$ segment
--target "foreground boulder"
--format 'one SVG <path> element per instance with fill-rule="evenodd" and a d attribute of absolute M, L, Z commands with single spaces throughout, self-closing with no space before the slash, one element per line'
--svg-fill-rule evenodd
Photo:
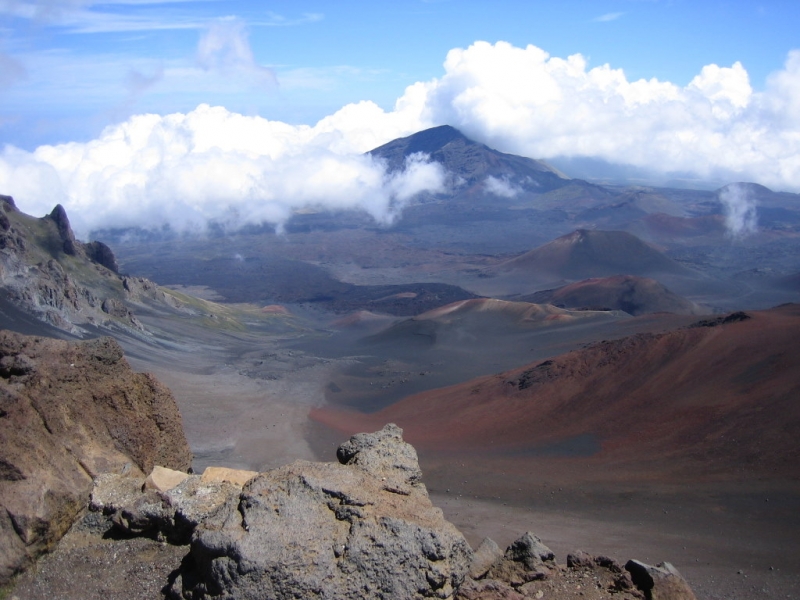
<path fill-rule="evenodd" d="M 104 473 L 124 473 L 137 477 L 150 472 L 156 464 L 185 472 L 191 464 L 191 454 L 185 437 L 176 403 L 168 390 L 150 375 L 133 373 L 124 359 L 120 346 L 110 338 L 74 343 L 46 338 L 29 337 L 0 330 L 0 519 L 0 585 L 8 581 L 13 574 L 27 567 L 41 553 L 47 551 L 65 533 L 88 502 L 94 478 Z"/>
<path fill-rule="evenodd" d="M 465 578 L 473 554 L 462 534 L 432 505 L 424 486 L 420 482 L 416 451 L 402 440 L 402 430 L 392 424 L 375 434 L 358 434 L 340 448 L 338 455 L 343 464 L 299 461 L 252 478 L 222 509 L 197 526 L 183 572 L 172 587 L 173 596 L 186 598 L 275 599 L 303 598 L 338 599 L 450 598 Z"/>

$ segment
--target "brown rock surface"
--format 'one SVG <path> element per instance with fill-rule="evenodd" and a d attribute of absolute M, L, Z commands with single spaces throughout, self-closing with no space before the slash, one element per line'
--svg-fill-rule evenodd
<path fill-rule="evenodd" d="M 171 469 L 156 465 L 146 479 L 144 484 L 144 488 L 164 492 L 172 489 L 185 480 L 189 475 L 184 472 Z"/>
<path fill-rule="evenodd" d="M 182 430 L 180 415 L 171 393 L 150 375 L 132 373 L 117 342 L 107 338 L 78 343 L 20 335 L 0 330 L 0 507 L 0 582 L 28 566 L 35 557 L 46 551 L 69 529 L 79 512 L 86 507 L 92 487 L 92 478 L 103 473 L 120 472 L 137 475 L 150 471 L 156 463 L 184 471 L 190 466 L 191 454 Z"/>
<path fill-rule="evenodd" d="M 219 483 L 225 482 L 233 484 L 240 487 L 244 486 L 247 482 L 259 473 L 254 471 L 227 468 L 223 467 L 207 467 L 204 471 L 201 477 L 201 482 L 206 483 L 216 482 Z"/>

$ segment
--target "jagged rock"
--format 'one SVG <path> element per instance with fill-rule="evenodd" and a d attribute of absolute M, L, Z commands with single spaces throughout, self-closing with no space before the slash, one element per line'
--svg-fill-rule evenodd
<path fill-rule="evenodd" d="M 494 563 L 488 572 L 487 578 L 506 582 L 515 587 L 521 586 L 528 582 L 549 578 L 552 569 L 557 568 L 554 553 L 536 536 L 530 532 L 526 532 L 506 549 L 502 559 Z"/>
<path fill-rule="evenodd" d="M 467 579 L 464 584 L 460 587 L 456 596 L 456 600 L 525 600 L 526 596 L 520 594 L 503 582 L 490 579 L 475 581 L 471 579 Z"/>
<path fill-rule="evenodd" d="M 167 500 L 156 490 L 148 489 L 136 497 L 134 501 L 113 513 L 112 521 L 116 529 L 130 535 L 148 534 L 152 532 L 166 532 L 172 529 L 173 512 Z"/>
<path fill-rule="evenodd" d="M 115 473 L 102 473 L 94 479 L 89 505 L 90 510 L 96 512 L 102 512 L 107 515 L 113 514 L 136 501 L 141 494 L 145 479 L 140 470 L 134 466 L 121 474 Z"/>
<path fill-rule="evenodd" d="M 53 545 L 69 528 L 77 515 L 88 504 L 93 478 L 103 473 L 131 472 L 131 462 L 139 471 L 149 472 L 156 463 L 183 470 L 190 466 L 191 454 L 182 429 L 180 416 L 172 394 L 150 375 L 133 373 L 123 358 L 122 350 L 114 340 L 105 338 L 79 343 L 25 336 L 0 330 L 0 462 L 5 477 L 0 488 L 0 585 Z"/>
<path fill-rule="evenodd" d="M 174 543 L 187 544 L 197 525 L 207 518 L 232 498 L 237 498 L 242 487 L 225 481 L 204 481 L 198 476 L 156 467 L 154 471 L 157 479 L 164 474 L 170 479 L 181 479 L 174 486 L 162 481 L 163 489 L 147 486 L 141 478 L 136 479 L 119 475 L 104 475 L 96 478 L 90 509 L 112 516 L 112 522 L 117 530 L 129 535 L 159 534 Z"/>
<path fill-rule="evenodd" d="M 495 563 L 503 558 L 503 552 L 497 544 L 490 538 L 485 537 L 475 551 L 469 570 L 469 576 L 474 579 L 479 579 L 484 576 Z"/>
<path fill-rule="evenodd" d="M 674 566 L 666 562 L 654 566 L 635 560 L 629 560 L 625 565 L 625 569 L 629 572 L 632 580 L 636 587 L 643 592 L 646 600 L 696 600 L 696 597 L 688 584 Z"/>
<path fill-rule="evenodd" d="M 528 570 L 534 570 L 542 566 L 551 566 L 555 564 L 555 555 L 539 538 L 530 532 L 526 532 L 509 546 L 505 552 L 504 557 L 508 560 L 515 562 L 522 563 Z"/>
<path fill-rule="evenodd" d="M 339 447 L 337 451 L 337 458 L 342 465 L 356 465 L 378 477 L 385 477 L 387 481 L 395 482 L 402 487 L 420 485 L 422 475 L 419 465 L 416 451 L 411 445 L 402 442 L 402 429 L 393 424 L 388 424 L 381 430 L 374 433 L 361 433 L 353 436 Z"/>
<path fill-rule="evenodd" d="M 118 300 L 112 298 L 108 298 L 103 301 L 101 308 L 103 312 L 112 316 L 119 317 L 125 317 L 130 315 L 129 309 L 122 303 Z"/>
<path fill-rule="evenodd" d="M 207 467 L 200 478 L 203 483 L 224 482 L 230 483 L 241 488 L 252 478 L 260 473 L 253 471 L 233 469 L 222 467 Z"/>
<path fill-rule="evenodd" d="M 76 239 L 63 206 L 57 205 L 48 216 L 38 219 L 18 211 L 10 197 L 0 202 L 0 287 L 9 301 L 41 321 L 77 336 L 85 336 L 88 332 L 86 326 L 130 329 L 137 333 L 145 330 L 125 303 L 128 295 L 117 272 L 118 268 L 114 255 L 110 248 L 101 242 L 82 243 Z M 161 292 L 161 297 L 155 299 L 157 303 L 175 304 L 174 299 Z"/>
<path fill-rule="evenodd" d="M 119 267 L 115 255 L 109 246 L 99 241 L 92 241 L 83 245 L 86 254 L 89 259 L 105 267 L 115 273 L 118 273 Z"/>
<path fill-rule="evenodd" d="M 177 486 L 190 476 L 187 473 L 170 469 L 156 465 L 146 479 L 144 483 L 144 489 L 165 492 Z"/>
<path fill-rule="evenodd" d="M 270 599 L 307 598 L 331 599 L 450 598 L 465 577 L 473 553 L 463 536 L 431 503 L 424 486 L 419 481 L 414 449 L 402 441 L 400 428 L 388 426 L 376 434 L 354 436 L 337 454 L 345 464 L 297 462 L 250 479 L 240 495 L 232 497 L 219 511 L 198 526 L 192 540 L 190 559 L 172 589 L 173 595 L 187 598 Z"/>
<path fill-rule="evenodd" d="M 572 569 L 591 568 L 595 563 L 593 557 L 587 553 L 581 550 L 567 554 L 567 566 Z"/>
<path fill-rule="evenodd" d="M 57 204 L 51 213 L 47 217 L 56 223 L 59 236 L 62 242 L 62 248 L 65 254 L 73 256 L 77 254 L 78 245 L 65 210 L 61 204 Z"/>

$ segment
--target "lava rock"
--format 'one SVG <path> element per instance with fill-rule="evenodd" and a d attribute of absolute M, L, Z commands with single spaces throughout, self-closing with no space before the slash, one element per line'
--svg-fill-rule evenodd
<path fill-rule="evenodd" d="M 375 434 L 354 436 L 337 455 L 348 464 L 297 462 L 252 478 L 238 497 L 231 497 L 224 507 L 198 525 L 192 540 L 190 556 L 171 589 L 172 596 L 195 599 L 213 597 L 242 600 L 261 598 L 282 599 L 312 597 L 322 599 L 450 598 L 466 576 L 473 553 L 462 534 L 431 503 L 425 488 L 419 481 L 415 450 L 402 441 L 400 429 L 392 425 Z"/>

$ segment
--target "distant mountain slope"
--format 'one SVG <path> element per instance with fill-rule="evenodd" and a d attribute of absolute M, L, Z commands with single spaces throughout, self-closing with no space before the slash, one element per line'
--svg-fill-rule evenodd
<path fill-rule="evenodd" d="M 401 169 L 407 156 L 420 152 L 428 154 L 432 160 L 442 164 L 446 170 L 463 178 L 468 185 L 482 182 L 489 176 L 509 179 L 523 188 L 530 188 L 545 191 L 565 185 L 570 179 L 544 162 L 524 157 L 503 153 L 469 139 L 455 128 L 446 125 L 422 131 L 407 137 L 394 140 L 369 152 L 372 156 L 384 159 L 390 170 Z"/>
<path fill-rule="evenodd" d="M 243 327 L 232 312 L 216 304 L 161 288 L 147 279 L 118 274 L 116 257 L 109 247 L 100 242 L 83 243 L 75 238 L 65 211 L 59 204 L 49 215 L 39 218 L 21 213 L 10 196 L 0 196 L 0 328 L 36 335 L 59 337 L 93 337 L 101 333 L 152 341 L 152 331 L 147 330 L 134 313 L 142 310 L 162 316 L 171 315 L 180 318 L 212 319 L 212 327 Z M 250 321 L 259 319 L 248 315 Z"/>
<path fill-rule="evenodd" d="M 800 378 L 795 365 L 800 364 L 800 304 L 759 312 L 737 313 L 662 334 L 639 334 L 613 341 L 605 341 L 526 367 L 411 396 L 371 416 L 322 410 L 314 412 L 316 419 L 342 429 L 364 427 L 368 423 L 397 422 L 405 431 L 406 438 L 425 452 L 506 458 L 577 456 L 580 464 L 601 479 L 620 469 L 652 475 L 656 473 L 734 478 L 742 476 L 775 477 L 800 477 L 800 441 L 795 433 L 800 426 Z"/>
<path fill-rule="evenodd" d="M 667 312 L 690 315 L 706 314 L 708 310 L 670 291 L 654 279 L 625 275 L 620 275 L 604 278 L 593 278 L 574 283 L 555 289 L 542 291 L 519 298 L 522 302 L 547 303 L 564 308 L 602 310 L 620 310 L 633 315 L 638 315 L 657 312 Z"/>
<path fill-rule="evenodd" d="M 498 271 L 528 271 L 547 274 L 566 279 L 583 279 L 623 274 L 646 276 L 659 273 L 679 274 L 689 274 L 688 270 L 630 233 L 619 231 L 601 231 L 580 229 L 510 260 L 501 263 L 498 267 Z"/>

